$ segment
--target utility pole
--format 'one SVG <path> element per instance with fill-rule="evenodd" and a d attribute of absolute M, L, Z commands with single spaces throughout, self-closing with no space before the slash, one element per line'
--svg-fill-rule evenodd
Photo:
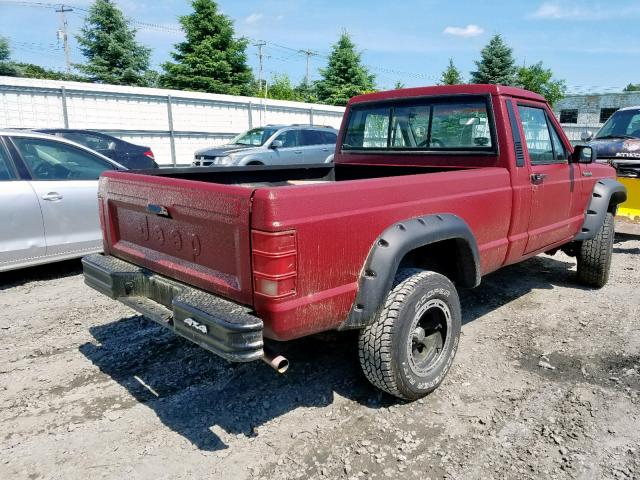
<path fill-rule="evenodd" d="M 264 55 L 262 50 L 263 48 L 266 44 L 267 43 L 263 41 L 259 41 L 254 45 L 259 48 L 258 49 L 259 67 L 259 71 L 258 80 L 259 88 L 262 89 L 263 64 Z"/>
<path fill-rule="evenodd" d="M 306 55 L 306 69 L 305 84 L 308 85 L 310 84 L 310 58 L 317 55 L 317 53 L 309 49 L 305 50 L 300 50 L 300 53 L 302 53 Z"/>
<path fill-rule="evenodd" d="M 58 33 L 58 38 L 62 37 L 64 48 L 65 56 L 67 73 L 71 73 L 72 64 L 71 60 L 71 56 L 68 38 L 68 25 L 66 17 L 64 12 L 69 12 L 73 11 L 73 9 L 61 3 L 60 7 L 55 10 L 55 12 L 60 13 L 61 29 Z"/>

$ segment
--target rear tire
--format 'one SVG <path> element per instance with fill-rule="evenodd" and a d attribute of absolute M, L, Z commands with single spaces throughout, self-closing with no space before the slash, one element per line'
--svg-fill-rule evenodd
<path fill-rule="evenodd" d="M 577 278 L 578 282 L 584 285 L 599 288 L 603 287 L 607 282 L 609 277 L 613 246 L 615 232 L 614 227 L 614 215 L 607 212 L 604 222 L 597 234 L 593 239 L 583 241 L 578 251 L 577 260 Z"/>
<path fill-rule="evenodd" d="M 415 400 L 428 394 L 438 387 L 450 368 L 456 353 L 461 329 L 461 310 L 457 291 L 449 279 L 438 273 L 417 269 L 402 269 L 397 274 L 393 288 L 388 295 L 384 305 L 373 321 L 360 332 L 359 343 L 360 362 L 365 375 L 373 385 L 390 394 L 405 400 Z"/>

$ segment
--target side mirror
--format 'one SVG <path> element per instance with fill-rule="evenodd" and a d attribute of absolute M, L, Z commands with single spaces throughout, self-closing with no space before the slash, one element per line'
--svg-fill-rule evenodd
<path fill-rule="evenodd" d="M 594 148 L 590 146 L 582 145 L 576 145 L 570 159 L 571 163 L 576 163 L 589 164 L 595 162 L 597 156 Z"/>
<path fill-rule="evenodd" d="M 277 139 L 270 144 L 270 148 L 275 149 L 282 148 L 284 144 L 285 143 L 281 140 Z"/>
<path fill-rule="evenodd" d="M 592 140 L 593 138 L 593 132 L 586 130 L 581 133 L 581 140 L 585 142 L 588 142 Z"/>

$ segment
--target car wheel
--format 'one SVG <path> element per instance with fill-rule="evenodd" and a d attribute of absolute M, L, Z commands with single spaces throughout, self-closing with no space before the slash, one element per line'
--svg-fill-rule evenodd
<path fill-rule="evenodd" d="M 461 312 L 458 294 L 452 282 L 446 277 L 435 272 L 412 268 L 400 270 L 382 309 L 373 321 L 360 332 L 359 343 L 360 362 L 365 375 L 372 384 L 390 394 L 406 400 L 413 400 L 423 397 L 438 387 L 450 368 L 456 353 L 461 329 Z"/>
<path fill-rule="evenodd" d="M 607 282 L 609 277 L 615 231 L 614 226 L 614 217 L 612 213 L 607 213 L 604 222 L 597 234 L 593 239 L 583 241 L 578 249 L 577 260 L 577 278 L 578 282 L 584 285 L 599 288 L 603 287 Z"/>

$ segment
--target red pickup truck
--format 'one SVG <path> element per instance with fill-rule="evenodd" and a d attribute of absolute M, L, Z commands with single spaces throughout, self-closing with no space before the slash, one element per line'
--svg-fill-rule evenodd
<path fill-rule="evenodd" d="M 286 370 L 287 360 L 265 349 L 264 339 L 283 341 L 328 330 L 359 329 L 360 363 L 371 383 L 391 394 L 411 401 L 435 389 L 449 370 L 457 348 L 462 323 L 457 288 L 476 287 L 484 274 L 544 252 L 561 250 L 577 258 L 577 280 L 598 288 L 607 282 L 614 234 L 613 214 L 627 195 L 611 167 L 595 163 L 593 150 L 587 146 L 572 147 L 542 96 L 524 90 L 494 85 L 464 85 L 405 89 L 353 97 L 347 107 L 335 152 L 335 165 L 278 167 L 162 169 L 144 172 L 106 172 L 100 180 L 99 201 L 105 253 L 83 258 L 86 284 L 120 301 L 225 359 L 241 362 L 264 359 L 278 370 Z"/>

